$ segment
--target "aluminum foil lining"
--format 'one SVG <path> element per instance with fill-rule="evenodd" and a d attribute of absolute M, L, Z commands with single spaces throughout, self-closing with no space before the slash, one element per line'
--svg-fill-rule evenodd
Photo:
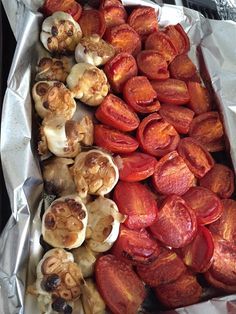
<path fill-rule="evenodd" d="M 1 128 L 1 155 L 5 181 L 10 200 L 12 213 L 10 218 L 0 237 L 0 314 L 39 314 L 35 300 L 26 291 L 28 284 L 33 282 L 37 263 L 41 256 L 41 247 L 39 243 L 39 238 L 41 233 L 40 218 L 40 210 L 44 203 L 42 179 L 36 149 L 36 143 L 32 118 L 32 111 L 31 88 L 35 73 L 37 59 L 45 53 L 39 41 L 39 34 L 42 17 L 36 10 L 41 4 L 41 0 L 28 1 L 2 0 L 17 40 L 17 47 L 8 80 L 8 85 L 4 99 Z M 163 26 L 170 24 L 181 23 L 191 39 L 191 50 L 189 55 L 199 68 L 199 52 L 202 56 L 207 70 L 210 76 L 210 80 L 217 97 L 230 145 L 230 151 L 234 167 L 236 170 L 236 89 L 235 85 L 236 77 L 236 46 L 232 43 L 236 35 L 236 23 L 228 21 L 217 21 L 205 19 L 202 15 L 195 11 L 183 7 L 164 5 L 160 7 L 149 0 L 125 0 L 123 4 L 130 5 L 140 4 L 153 6 L 159 13 L 159 23 Z M 165 313 L 198 314 L 223 314 L 236 313 L 236 295 L 215 298 L 198 304 Z M 155 309 L 154 314 L 160 313 L 159 309 Z"/>

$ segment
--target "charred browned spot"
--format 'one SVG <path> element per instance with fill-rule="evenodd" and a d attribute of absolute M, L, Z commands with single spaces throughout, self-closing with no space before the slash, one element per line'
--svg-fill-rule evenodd
<path fill-rule="evenodd" d="M 55 82 L 54 85 L 56 87 L 60 88 L 64 85 L 60 82 Z"/>
<path fill-rule="evenodd" d="M 71 29 L 67 31 L 67 35 L 70 37 L 73 36 L 73 29 Z"/>
<path fill-rule="evenodd" d="M 74 140 L 76 140 L 78 137 L 77 122 L 72 120 L 67 120 L 69 121 L 66 121 L 65 125 L 65 129 L 66 135 L 69 139 Z"/>
<path fill-rule="evenodd" d="M 112 226 L 111 225 L 106 227 L 103 229 L 103 234 L 105 238 L 107 238 L 111 232 L 112 230 Z"/>
<path fill-rule="evenodd" d="M 59 60 L 58 60 L 54 62 L 54 65 L 57 67 L 63 67 L 63 62 Z"/>
<path fill-rule="evenodd" d="M 44 101 L 43 103 L 43 107 L 46 109 L 49 109 L 49 102 L 48 101 Z"/>
<path fill-rule="evenodd" d="M 58 34 L 58 28 L 56 26 L 52 26 L 51 31 L 51 32 L 53 36 L 57 36 Z"/>
<path fill-rule="evenodd" d="M 51 65 L 52 61 L 50 58 L 43 57 L 45 58 L 40 59 L 39 63 L 38 64 L 39 67 L 43 67 L 47 65 L 49 65 L 47 66 Z"/>
<path fill-rule="evenodd" d="M 95 153 L 91 153 L 88 155 L 87 156 L 85 160 L 85 166 L 88 167 L 94 166 L 97 165 L 98 161 L 98 159 L 100 156 L 100 154 L 98 153 L 93 152 Z"/>
<path fill-rule="evenodd" d="M 48 44 L 51 44 L 52 40 L 51 38 L 48 38 L 47 41 Z"/>
<path fill-rule="evenodd" d="M 56 225 L 56 223 L 55 216 L 53 214 L 49 213 L 45 216 L 45 227 L 48 229 L 55 229 Z"/>
<path fill-rule="evenodd" d="M 39 96 L 43 96 L 47 93 L 49 86 L 47 83 L 39 83 L 36 87 L 36 92 Z"/>

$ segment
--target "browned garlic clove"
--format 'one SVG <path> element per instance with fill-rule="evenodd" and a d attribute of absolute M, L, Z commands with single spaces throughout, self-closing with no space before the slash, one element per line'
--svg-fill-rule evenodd
<path fill-rule="evenodd" d="M 86 63 L 78 63 L 72 67 L 71 71 L 67 78 L 67 84 L 69 88 L 73 93 L 76 96 L 74 97 L 79 99 L 86 104 L 92 106 L 98 106 L 103 100 L 108 93 L 109 89 L 109 85 L 106 76 L 104 72 L 98 68 L 90 64 Z"/>
<path fill-rule="evenodd" d="M 92 279 L 86 279 L 85 284 L 82 288 L 82 302 L 85 314 L 105 314 L 106 312 L 106 306 L 101 296 L 98 291 L 96 286 Z"/>
<path fill-rule="evenodd" d="M 40 35 L 41 41 L 46 49 L 52 53 L 64 54 L 67 53 L 73 53 L 82 36 L 82 32 L 79 24 L 74 20 L 70 14 L 63 12 L 55 12 L 50 16 L 45 19 L 42 25 L 42 29 Z"/>
<path fill-rule="evenodd" d="M 67 89 L 63 83 L 56 81 L 41 81 L 36 83 L 33 87 L 32 94 L 35 104 L 35 108 L 37 113 L 42 119 L 49 115 L 57 116 L 58 115 L 64 116 L 67 120 L 71 119 L 74 114 L 76 110 L 76 103 L 71 92 Z"/>

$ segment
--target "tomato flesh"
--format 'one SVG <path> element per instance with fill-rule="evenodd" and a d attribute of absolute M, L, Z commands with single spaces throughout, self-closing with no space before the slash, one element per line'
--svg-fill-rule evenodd
<path fill-rule="evenodd" d="M 181 25 L 179 24 L 175 24 L 177 25 L 170 25 L 165 28 L 165 34 L 169 37 L 177 52 L 177 54 L 182 54 L 187 53 L 190 49 L 190 42 L 188 36 Z"/>
<path fill-rule="evenodd" d="M 169 66 L 170 74 L 172 78 L 186 81 L 191 80 L 191 79 L 195 74 L 197 71 L 196 67 L 189 57 L 185 54 L 181 54 L 183 55 L 176 56 L 174 60 L 171 62 Z"/>
<path fill-rule="evenodd" d="M 85 36 L 89 36 L 93 34 L 97 34 L 102 37 L 104 34 L 106 29 L 105 20 L 103 14 L 97 10 L 91 10 L 84 10 L 83 11 L 79 20 L 79 24 L 81 28 L 84 37 Z"/>
<path fill-rule="evenodd" d="M 78 21 L 80 17 L 82 12 L 82 8 L 80 4 L 73 0 L 65 0 L 67 1 L 59 0 L 46 0 L 41 10 L 43 11 L 44 15 L 48 16 L 53 14 L 54 12 L 61 11 L 69 14 L 73 17 L 75 21 Z"/>
<path fill-rule="evenodd" d="M 190 97 L 190 101 L 188 105 L 190 109 L 192 109 L 196 114 L 197 115 L 207 112 L 211 110 L 211 102 L 209 93 L 206 88 L 201 85 L 200 83 L 196 82 L 188 82 L 187 85 Z"/>
<path fill-rule="evenodd" d="M 109 6 L 102 9 L 100 11 L 104 17 L 106 25 L 107 28 L 120 25 L 126 23 L 127 18 L 127 14 L 125 8 L 122 6 Z"/>

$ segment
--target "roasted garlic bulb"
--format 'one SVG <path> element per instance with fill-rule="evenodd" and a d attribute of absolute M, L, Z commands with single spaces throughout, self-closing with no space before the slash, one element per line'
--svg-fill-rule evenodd
<path fill-rule="evenodd" d="M 73 63 L 72 59 L 64 56 L 64 57 L 60 58 L 60 59 L 48 57 L 44 57 L 40 59 L 36 68 L 37 73 L 35 79 L 37 81 L 47 80 L 50 81 L 60 81 L 64 83 L 66 82 L 66 79 L 73 65 Z"/>
<path fill-rule="evenodd" d="M 78 247 L 84 242 L 86 234 L 86 230 L 88 218 L 87 209 L 78 195 L 74 194 L 75 195 L 71 195 L 59 198 L 52 202 L 51 206 L 46 210 L 43 216 L 42 223 L 42 233 L 44 241 L 51 245 L 53 247 L 63 248 L 70 249 Z"/>
<path fill-rule="evenodd" d="M 92 251 L 97 252 L 104 252 L 110 249 L 118 237 L 120 224 L 120 223 L 125 221 L 125 216 L 119 213 L 118 208 L 114 201 L 103 197 L 99 197 L 91 203 L 87 204 L 88 216 L 88 220 L 86 240 L 86 244 Z"/>
<path fill-rule="evenodd" d="M 49 115 L 58 116 L 56 115 L 64 116 L 67 120 L 71 119 L 74 114 L 76 110 L 76 103 L 70 90 L 67 89 L 63 83 L 56 81 L 41 81 L 36 83 L 33 87 L 32 94 L 35 104 L 35 109 L 39 116 L 43 119 Z"/>
<path fill-rule="evenodd" d="M 92 279 L 88 279 L 85 281 L 85 285 L 83 285 L 82 292 L 82 302 L 85 314 L 105 314 L 106 312 L 106 306 L 102 298 L 97 289 L 95 284 Z"/>
<path fill-rule="evenodd" d="M 78 63 L 72 67 L 71 71 L 67 78 L 67 84 L 69 88 L 73 93 L 75 98 L 79 99 L 86 104 L 92 106 L 98 106 L 103 100 L 108 93 L 109 89 L 109 85 L 106 76 L 104 72 L 98 68 L 90 64 L 86 63 Z"/>
<path fill-rule="evenodd" d="M 37 269 L 36 290 L 38 294 L 38 298 L 40 305 L 41 309 L 48 313 L 54 313 L 53 310 L 56 312 L 63 312 L 59 309 L 66 309 L 69 311 L 65 313 L 71 313 L 74 306 L 74 302 L 81 296 L 81 289 L 84 284 L 84 280 L 79 266 L 75 263 L 72 254 L 62 249 L 57 248 L 49 251 L 45 254 L 39 263 Z"/>
<path fill-rule="evenodd" d="M 94 149 L 87 152 L 82 152 L 76 157 L 74 165 L 71 169 L 74 180 L 76 187 L 78 193 L 82 198 L 87 196 L 87 194 L 98 195 L 104 195 L 110 192 L 116 184 L 118 180 L 119 176 L 118 168 L 114 163 L 110 155 L 99 150 Z"/>
<path fill-rule="evenodd" d="M 72 250 L 72 253 L 74 257 L 74 261 L 80 266 L 82 274 L 84 278 L 90 277 L 92 276 L 94 272 L 94 268 L 97 256 L 98 256 L 98 253 L 93 252 L 89 247 L 83 244 L 83 245 L 77 248 Z"/>
<path fill-rule="evenodd" d="M 79 24 L 74 20 L 70 14 L 63 12 L 58 11 L 54 13 L 50 16 L 45 19 L 42 25 L 42 29 L 40 35 L 41 41 L 46 49 L 52 53 L 64 54 L 67 53 L 73 53 L 82 36 L 82 32 Z"/>
<path fill-rule="evenodd" d="M 95 34 L 92 34 L 94 35 L 84 37 L 82 38 L 76 48 L 75 53 L 75 58 L 77 62 L 78 63 L 83 62 L 91 64 L 95 66 L 98 66 L 103 65 L 112 58 L 115 54 L 115 50 L 112 45 L 111 45 L 102 39 L 99 35 Z"/>
<path fill-rule="evenodd" d="M 59 157 L 76 157 L 81 150 L 81 145 L 93 145 L 93 123 L 91 119 L 87 116 L 85 117 L 79 122 L 72 120 L 67 120 L 62 116 L 47 116 L 43 121 L 40 132 L 41 136 L 41 140 L 39 143 L 38 149 L 40 154 L 46 154 L 48 149 L 55 155 Z"/>

